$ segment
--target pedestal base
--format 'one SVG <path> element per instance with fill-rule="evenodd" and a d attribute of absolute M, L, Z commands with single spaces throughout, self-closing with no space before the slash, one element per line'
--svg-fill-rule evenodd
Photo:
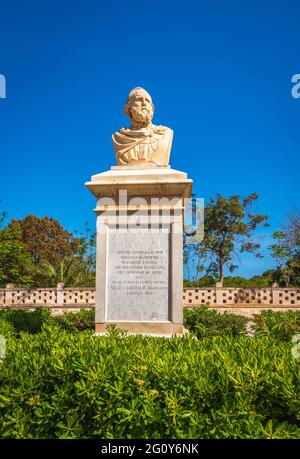
<path fill-rule="evenodd" d="M 183 304 L 182 299 L 183 277 L 183 224 L 184 200 L 191 195 L 192 182 L 185 173 L 165 167 L 141 168 L 118 167 L 94 176 L 86 185 L 97 199 L 96 213 L 97 217 L 97 254 L 96 277 L 96 334 L 104 336 L 110 323 L 131 334 L 140 334 L 150 336 L 172 337 L 174 335 L 183 336 Z"/>
<path fill-rule="evenodd" d="M 129 322 L 108 322 L 104 323 L 96 323 L 96 335 L 107 335 L 107 329 L 109 325 L 115 325 L 118 329 L 125 330 L 131 335 L 139 335 L 139 334 L 156 337 L 163 337 L 170 338 L 175 335 L 178 336 L 183 336 L 184 332 L 184 328 L 182 324 L 177 324 L 169 322 Z"/>

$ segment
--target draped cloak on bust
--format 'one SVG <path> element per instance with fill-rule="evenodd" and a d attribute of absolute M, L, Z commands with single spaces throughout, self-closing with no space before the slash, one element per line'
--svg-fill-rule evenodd
<path fill-rule="evenodd" d="M 131 163 L 142 162 L 146 162 L 153 163 L 157 165 L 167 165 L 168 163 L 172 140 L 173 135 L 173 131 L 167 127 L 161 126 L 151 125 L 151 128 L 134 130 L 127 128 L 122 128 L 117 132 L 113 134 L 112 138 L 118 164 L 121 165 L 127 165 Z"/>

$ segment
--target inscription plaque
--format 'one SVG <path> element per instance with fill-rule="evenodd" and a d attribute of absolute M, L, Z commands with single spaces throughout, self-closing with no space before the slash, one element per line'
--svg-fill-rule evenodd
<path fill-rule="evenodd" d="M 135 230 L 135 233 L 127 232 L 108 232 L 107 269 L 107 283 L 106 287 L 107 309 L 107 320 L 130 321 L 169 321 L 169 233 L 163 232 L 147 233 L 142 230 Z"/>

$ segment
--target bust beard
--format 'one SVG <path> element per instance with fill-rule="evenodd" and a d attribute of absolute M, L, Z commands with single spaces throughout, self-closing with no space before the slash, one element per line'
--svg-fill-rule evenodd
<path fill-rule="evenodd" d="M 138 123 L 141 123 L 145 125 L 146 126 L 151 123 L 153 116 L 153 112 L 151 112 L 146 108 L 144 108 L 140 109 L 135 107 L 131 107 L 130 110 L 131 119 Z"/>

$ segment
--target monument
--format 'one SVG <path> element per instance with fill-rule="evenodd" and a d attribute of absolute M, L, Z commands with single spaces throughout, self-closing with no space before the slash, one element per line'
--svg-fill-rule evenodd
<path fill-rule="evenodd" d="M 169 165 L 169 160 L 173 137 L 173 131 L 169 127 L 153 125 L 154 106 L 151 97 L 143 88 L 137 87 L 129 93 L 125 106 L 125 112 L 133 124 L 128 128 L 122 128 L 113 134 L 112 139 L 116 157 L 117 166 L 112 166 L 110 170 L 93 176 L 86 185 L 96 198 L 97 234 L 96 278 L 96 334 L 105 334 L 109 324 L 114 324 L 130 333 L 169 337 L 175 334 L 183 335 L 183 234 L 184 200 L 191 196 L 192 180 L 188 179 L 186 173 L 171 169 Z"/>

